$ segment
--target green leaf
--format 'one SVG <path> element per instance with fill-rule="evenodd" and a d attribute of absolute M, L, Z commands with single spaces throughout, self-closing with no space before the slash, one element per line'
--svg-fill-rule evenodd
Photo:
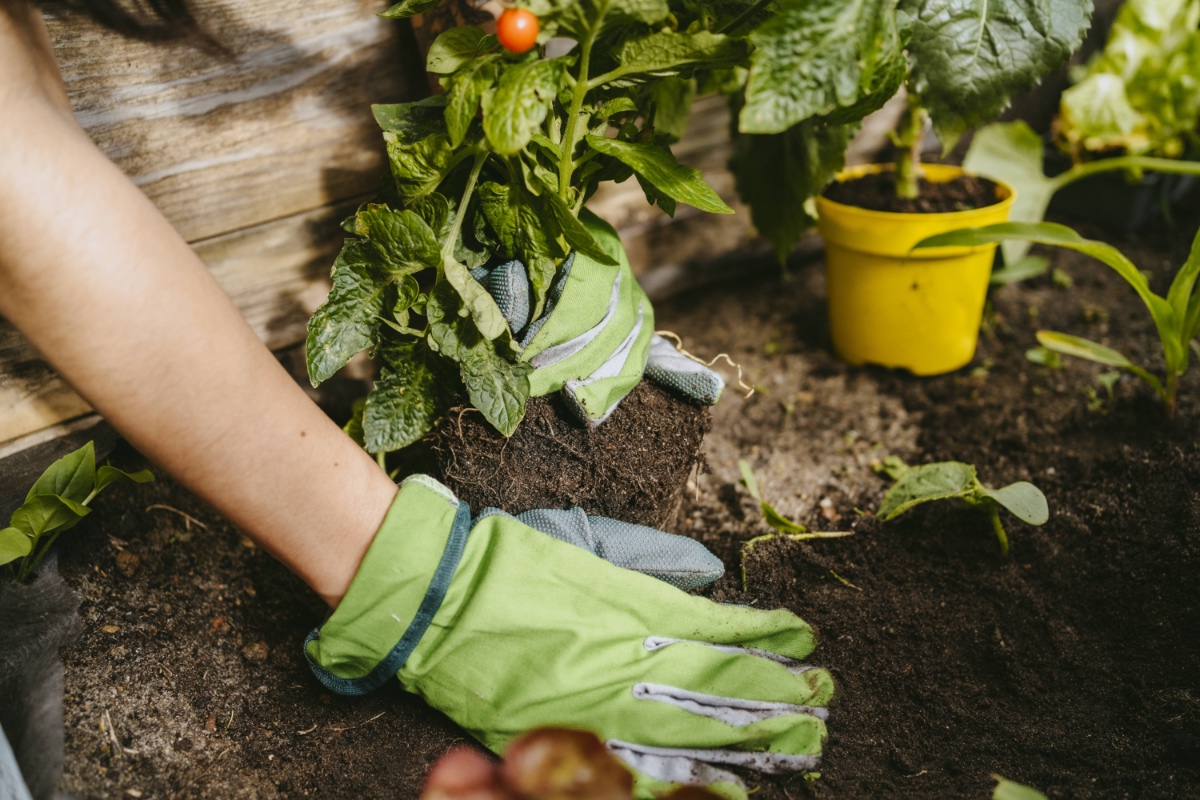
<path fill-rule="evenodd" d="M 1109 366 L 1131 368 L 1135 366 L 1127 357 L 1115 350 L 1083 338 L 1057 332 L 1043 330 L 1036 333 L 1040 345 L 1051 351 L 1084 359 Z"/>
<path fill-rule="evenodd" d="M 396 133 L 400 139 L 406 142 L 413 142 L 443 132 L 443 111 L 447 101 L 445 95 L 436 95 L 419 101 L 396 104 L 377 104 L 370 106 L 377 123 L 383 131 Z"/>
<path fill-rule="evenodd" d="M 28 535 L 13 526 L 0 529 L 0 565 L 6 564 L 28 555 L 32 550 L 32 541 Z"/>
<path fill-rule="evenodd" d="M 1020 481 L 995 490 L 983 486 L 979 487 L 983 494 L 991 498 L 1027 524 L 1041 526 L 1048 520 L 1049 514 L 1047 501 L 1043 493 L 1035 486 L 1028 482 Z"/>
<path fill-rule="evenodd" d="M 580 222 L 557 194 L 548 189 L 541 195 L 541 201 L 552 215 L 564 239 L 570 247 L 602 264 L 614 266 L 619 263 L 618 259 L 604 249 L 589 230 Z"/>
<path fill-rule="evenodd" d="M 480 186 L 477 193 L 483 213 L 497 236 L 502 251 L 507 258 L 520 258 L 526 267 L 534 294 L 534 317 L 540 314 L 546 294 L 553 280 L 560 262 L 566 256 L 557 243 L 558 232 L 554 228 L 554 218 L 545 221 L 533 206 L 524 191 L 517 184 L 503 185 L 489 182 Z"/>
<path fill-rule="evenodd" d="M 435 191 L 444 179 L 452 164 L 453 149 L 447 133 L 438 133 L 415 140 L 407 140 L 394 131 L 385 131 L 384 136 L 391 172 L 400 195 L 410 201 L 423 197 Z M 444 116 L 439 114 L 439 121 L 444 129 Z"/>
<path fill-rule="evenodd" d="M 346 364 L 353 355 L 371 346 L 377 335 L 388 282 L 376 279 L 372 262 L 373 253 L 368 251 L 367 243 L 351 240 L 346 242 L 333 267 L 333 285 L 327 300 L 311 317 L 307 327 L 306 352 L 309 376 L 314 387 L 329 378 Z"/>
<path fill-rule="evenodd" d="M 460 363 L 462 379 L 467 388 L 472 405 L 479 409 L 487 420 L 504 436 L 511 436 L 523 418 L 530 391 L 529 376 L 533 368 L 527 363 L 513 363 L 497 353 L 494 341 L 480 340 L 462 352 Z"/>
<path fill-rule="evenodd" d="M 1006 779 L 994 773 L 991 777 L 998 782 L 992 796 L 992 800 L 1048 800 L 1044 794 L 1030 787 Z"/>
<path fill-rule="evenodd" d="M 689 122 L 691 107 L 696 93 L 694 80 L 675 77 L 670 77 L 659 81 L 653 90 L 652 96 L 654 105 L 653 124 L 655 132 L 666 136 L 669 141 L 677 141 L 681 139 Z"/>
<path fill-rule="evenodd" d="M 1009 214 L 1009 221 L 1037 223 L 1042 221 L 1051 198 L 1057 187 L 1054 181 L 1046 177 L 1043 171 L 1043 144 L 1040 136 L 1022 120 L 1012 122 L 991 124 L 976 132 L 963 162 L 963 167 L 966 171 L 1009 184 L 1015 189 L 1016 197 Z M 1015 266 L 1028 251 L 1031 243 L 1021 240 L 1009 240 L 1001 243 L 1006 264 Z"/>
<path fill-rule="evenodd" d="M 412 274 L 427 268 L 435 268 L 441 264 L 440 246 L 435 233 L 422 217 L 410 210 L 394 211 L 384 205 L 369 205 L 356 216 L 355 233 L 368 239 L 370 244 L 386 263 L 388 276 L 394 278 Z"/>
<path fill-rule="evenodd" d="M 444 264 L 446 279 L 459 295 L 481 334 L 488 340 L 495 339 L 508 330 L 507 322 L 493 297 L 481 284 L 472 277 L 468 269 L 451 257 Z"/>
<path fill-rule="evenodd" d="M 495 93 L 484 106 L 484 131 L 493 148 L 502 155 L 515 155 L 525 148 L 544 120 L 562 83 L 565 63 L 562 59 L 540 59 L 508 67 L 501 77 Z"/>
<path fill-rule="evenodd" d="M 93 491 L 96 479 L 94 443 L 90 441 L 79 449 L 58 459 L 46 469 L 29 490 L 26 496 L 26 503 L 40 495 L 59 495 L 78 504 L 84 502 Z"/>
<path fill-rule="evenodd" d="M 653 25 L 665 19 L 672 12 L 666 0 L 577 0 L 566 5 L 560 20 L 561 31 L 581 42 L 591 34 L 597 36 L 610 28 L 637 23 Z"/>
<path fill-rule="evenodd" d="M 447 104 L 445 110 L 445 119 L 451 145 L 455 149 L 463 142 L 471 125 L 478 113 L 484 93 L 493 86 L 496 80 L 500 56 L 496 55 L 485 55 L 471 60 L 463 69 L 453 76 L 447 95 Z"/>
<path fill-rule="evenodd" d="M 426 68 L 428 72 L 444 75 L 453 74 L 466 65 L 476 56 L 479 46 L 485 35 L 482 29 L 473 25 L 461 25 L 449 29 L 439 34 L 430 46 L 427 56 Z"/>
<path fill-rule="evenodd" d="M 351 416 L 349 420 L 342 426 L 342 430 L 354 441 L 361 447 L 365 447 L 365 443 L 363 427 L 363 420 L 366 398 L 357 398 L 353 403 Z"/>
<path fill-rule="evenodd" d="M 1198 231 L 1193 243 L 1187 260 L 1177 273 L 1168 291 L 1167 302 L 1174 309 L 1177 316 L 1182 321 L 1180 337 L 1184 340 L 1192 340 L 1200 331 L 1200 291 L 1197 291 L 1197 280 L 1200 275 L 1200 231 Z"/>
<path fill-rule="evenodd" d="M 89 507 L 59 495 L 43 494 L 29 498 L 12 515 L 10 525 L 35 540 L 46 534 L 70 529 L 92 511 Z"/>
<path fill-rule="evenodd" d="M 651 205 L 657 205 L 669 216 L 673 218 L 677 209 L 677 205 L 675 200 L 662 192 L 653 184 L 640 174 L 636 174 L 636 178 L 644 193 L 648 203 Z"/>
<path fill-rule="evenodd" d="M 972 465 L 959 462 L 941 462 L 911 467 L 905 471 L 885 495 L 876 516 L 885 522 L 895 518 L 916 505 L 936 500 L 967 497 L 973 495 L 976 482 L 976 471 Z"/>
<path fill-rule="evenodd" d="M 898 88 L 904 77 L 903 40 L 895 12 L 896 0 L 780 0 L 780 11 L 750 36 L 754 48 L 744 106 L 739 115 L 739 130 L 744 133 L 774 134 L 783 132 L 802 121 L 852 107 L 856 112 L 838 120 L 851 123 L 883 104 Z"/>
<path fill-rule="evenodd" d="M 98 468 L 94 493 L 98 493 L 109 486 L 123 480 L 128 480 L 137 483 L 148 483 L 154 481 L 154 475 L 150 470 L 144 469 L 134 473 L 129 473 L 109 465 L 103 465 Z"/>
<path fill-rule="evenodd" d="M 589 134 L 585 139 L 591 148 L 622 162 L 655 186 L 659 191 L 676 200 L 712 213 L 734 213 L 701 177 L 699 170 L 679 164 L 668 149 L 646 144 L 636 144 Z"/>
<path fill-rule="evenodd" d="M 381 372 L 364 405 L 361 420 L 362 440 L 368 452 L 375 453 L 398 450 L 419 441 L 448 409 L 453 386 L 423 341 L 388 342 L 380 348 Z"/>
<path fill-rule="evenodd" d="M 378 14 L 378 16 L 395 19 L 407 18 L 430 10 L 438 4 L 441 0 L 401 0 L 403 1 L 395 4 L 385 11 Z"/>
<path fill-rule="evenodd" d="M 634 78 L 641 80 L 679 75 L 699 67 L 710 69 L 726 68 L 741 64 L 749 57 L 750 48 L 747 41 L 705 31 L 683 33 L 660 31 L 644 36 L 625 39 L 615 53 L 619 67 L 601 78 L 606 82 Z"/>
<path fill-rule="evenodd" d="M 1104 242 L 1085 239 L 1069 227 L 1053 223 L 999 223 L 998 224 L 977 228 L 966 228 L 927 238 L 916 244 L 913 249 L 943 246 L 977 246 L 1012 239 L 1017 239 L 1069 248 L 1096 258 L 1111 267 L 1133 287 L 1150 311 L 1159 333 L 1168 367 L 1187 361 L 1180 333 L 1184 320 L 1178 317 L 1169 303 L 1151 291 L 1145 276 L 1116 248 Z"/>
<path fill-rule="evenodd" d="M 989 279 L 989 283 L 994 286 L 1008 285 L 1041 276 L 1049 270 L 1049 259 L 1039 256 L 1031 256 L 1025 255 L 1012 264 L 999 270 L 994 270 Z"/>
<path fill-rule="evenodd" d="M 809 210 L 811 201 L 834 177 L 844 164 L 844 154 L 854 130 L 849 126 L 804 122 L 780 134 L 763 135 L 741 134 L 735 137 L 730 167 L 734 174 L 738 195 L 750 206 L 753 225 L 772 245 L 781 262 L 815 221 Z"/>
<path fill-rule="evenodd" d="M 1091 151 L 1121 149 L 1136 153 L 1146 150 L 1149 144 L 1146 119 L 1132 106 L 1125 90 L 1125 83 L 1118 74 L 1092 74 L 1063 92 L 1060 103 L 1060 123 L 1064 139 L 1070 144 Z"/>
<path fill-rule="evenodd" d="M 921 0 L 901 0 L 900 7 L 912 20 L 911 38 L 907 46 L 910 72 L 908 84 L 930 113 L 936 131 L 946 149 L 952 147 L 961 134 L 994 118 L 1006 107 L 1014 94 L 1027 90 L 1047 74 L 1063 65 L 1079 46 L 1089 25 L 1092 0 Z"/>

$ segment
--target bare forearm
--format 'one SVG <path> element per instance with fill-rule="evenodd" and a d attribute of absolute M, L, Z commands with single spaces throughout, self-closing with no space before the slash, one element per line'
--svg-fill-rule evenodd
<path fill-rule="evenodd" d="M 332 603 L 340 597 L 396 490 L 386 475 L 307 398 L 270 354 L 197 258 L 146 198 L 71 124 L 47 104 L 23 104 L 19 124 L 0 122 L 7 151 L 21 156 L 0 160 L 0 312 L 22 330 L 68 382 L 143 452 L 285 562 Z"/>

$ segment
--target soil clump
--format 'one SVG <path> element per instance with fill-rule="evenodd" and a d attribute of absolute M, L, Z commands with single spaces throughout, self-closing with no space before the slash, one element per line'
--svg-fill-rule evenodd
<path fill-rule="evenodd" d="M 849 181 L 832 183 L 824 192 L 824 196 L 836 202 L 869 210 L 897 213 L 939 213 L 970 210 L 997 204 L 997 184 L 988 179 L 972 175 L 961 175 L 948 182 L 931 182 L 922 177 L 918 179 L 919 195 L 915 198 L 903 198 L 896 195 L 894 174 L 890 170 L 862 176 Z"/>
<path fill-rule="evenodd" d="M 1200 372 L 1184 376 L 1176 420 L 1168 421 L 1148 388 L 1124 374 L 1109 393 L 1097 379 L 1108 368 L 1072 358 L 1052 370 L 1025 359 L 1040 328 L 1089 337 L 1160 370 L 1160 348 L 1151 319 L 1133 291 L 1112 271 L 1081 253 L 1037 248 L 1059 273 L 993 290 L 977 357 L 969 368 L 934 379 L 844 365 L 830 353 L 820 265 L 800 268 L 789 283 L 766 279 L 727 284 L 660 303 L 656 315 L 700 354 L 728 351 L 758 391 L 748 400 L 730 391 L 715 409 L 703 452 L 712 472 L 699 476 L 671 530 L 701 540 L 726 562 L 727 576 L 706 592 L 716 600 L 792 610 L 816 627 L 820 640 L 810 662 L 831 669 L 839 686 L 819 777 L 745 775 L 760 800 L 990 797 L 992 772 L 1037 787 L 1054 800 L 1162 800 L 1197 796 L 1200 766 Z M 162 476 L 154 485 L 122 487 L 97 499 L 95 513 L 60 541 L 62 576 L 81 597 L 82 637 L 65 652 L 66 791 L 80 798 L 221 798 L 415 798 L 431 762 L 468 735 L 393 682 L 366 698 L 334 697 L 310 676 L 300 646 L 326 613 L 318 597 L 197 499 Z M 883 525 L 872 514 L 890 483 L 870 468 L 888 454 L 915 463 L 954 459 L 974 463 L 990 486 L 1030 479 L 1046 493 L 1052 518 L 1038 529 L 1005 517 L 1013 555 L 1002 559 L 987 518 L 956 504 L 930 504 Z M 1163 293 L 1190 246 L 1195 214 L 1174 232 L 1115 242 Z M 851 537 L 802 543 L 777 539 L 744 545 L 769 530 L 739 480 L 740 458 L 750 462 L 765 499 L 786 515 L 817 530 L 853 530 Z M 113 457 L 117 467 L 140 468 L 139 457 L 126 450 Z"/>
<path fill-rule="evenodd" d="M 690 474 L 703 467 L 702 443 L 712 424 L 708 409 L 682 400 L 645 380 L 628 395 L 601 426 L 589 428 L 575 418 L 557 395 L 530 399 L 525 419 L 511 438 L 504 438 L 477 413 L 454 409 L 436 431 L 434 446 L 440 479 L 477 512 L 493 506 L 515 514 L 533 508 L 582 508 L 588 513 L 658 528 L 673 528 Z"/>

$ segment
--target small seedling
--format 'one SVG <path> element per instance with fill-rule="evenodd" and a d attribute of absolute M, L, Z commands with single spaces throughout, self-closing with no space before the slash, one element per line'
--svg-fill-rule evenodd
<path fill-rule="evenodd" d="M 1097 376 L 1096 381 L 1105 391 L 1104 397 L 1093 387 L 1088 387 L 1088 401 L 1087 406 L 1089 411 L 1102 414 L 1107 413 L 1107 408 L 1114 398 L 1114 388 L 1121 376 L 1120 371 L 1108 371 Z"/>
<path fill-rule="evenodd" d="M 1004 778 L 994 773 L 991 777 L 998 782 L 992 796 L 992 800 L 1047 800 L 1046 795 L 1030 787 Z"/>
<path fill-rule="evenodd" d="M 908 467 L 898 458 L 890 455 L 878 468 L 896 481 L 885 495 L 876 516 L 883 522 L 890 521 L 917 505 L 937 500 L 958 499 L 987 514 L 999 541 L 1002 555 L 1008 556 L 1009 547 L 1007 535 L 999 516 L 999 508 L 1002 506 L 1026 523 L 1037 526 L 1044 524 L 1049 517 L 1047 502 L 1042 492 L 1029 482 L 1018 482 L 996 489 L 989 488 L 978 480 L 975 467 L 961 462 L 944 462 Z"/>
<path fill-rule="evenodd" d="M 743 543 L 741 572 L 743 592 L 747 585 L 745 562 L 746 557 L 758 543 L 782 537 L 794 541 L 804 541 L 818 539 L 841 538 L 850 535 L 854 532 L 811 532 L 807 527 L 784 516 L 762 498 L 757 482 L 747 461 L 740 458 L 738 464 L 742 477 L 742 481 L 753 499 L 758 502 L 765 522 L 777 532 L 771 533 L 749 539 Z"/>
<path fill-rule="evenodd" d="M 147 469 L 131 474 L 108 465 L 96 467 L 93 441 L 53 463 L 38 479 L 28 493 L 23 504 L 12 514 L 8 527 L 0 529 L 0 565 L 7 564 L 15 579 L 22 582 L 28 579 L 61 533 L 73 527 L 91 512 L 90 503 L 102 490 L 116 482 L 127 479 L 140 483 L 152 481 L 154 477 Z M 12 564 L 21 558 L 19 568 Z"/>
<path fill-rule="evenodd" d="M 1179 379 L 1188 368 L 1190 342 L 1200 333 L 1200 236 L 1195 239 L 1188 259 L 1175 276 L 1165 298 L 1153 293 L 1145 276 L 1119 251 L 1107 243 L 1085 239 L 1069 227 L 1052 223 L 1002 223 L 979 228 L 968 228 L 930 237 L 918 243 L 914 249 L 944 246 L 976 246 L 1010 240 L 1017 240 L 1065 247 L 1094 257 L 1111 267 L 1135 290 L 1150 312 L 1161 340 L 1165 365 L 1165 381 L 1111 348 L 1082 338 L 1054 331 L 1038 331 L 1037 337 L 1040 344 L 1048 349 L 1132 372 L 1153 388 L 1164 404 L 1169 418 L 1174 416 Z"/>
<path fill-rule="evenodd" d="M 1025 355 L 1027 360 L 1034 363 L 1049 369 L 1057 370 L 1062 368 L 1063 364 L 1061 357 L 1058 353 L 1043 347 L 1038 347 L 1027 350 Z"/>

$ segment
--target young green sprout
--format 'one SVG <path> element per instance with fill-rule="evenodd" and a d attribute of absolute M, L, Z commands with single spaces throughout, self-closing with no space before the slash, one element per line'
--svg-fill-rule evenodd
<path fill-rule="evenodd" d="M 0 565 L 11 564 L 22 558 L 19 568 L 9 568 L 18 582 L 27 580 L 61 533 L 73 527 L 91 511 L 89 504 L 102 490 L 116 482 L 127 479 L 140 483 L 152 481 L 154 477 L 147 469 L 131 474 L 107 465 L 96 467 L 93 443 L 89 441 L 85 446 L 53 463 L 37 480 L 29 491 L 24 502 L 12 515 L 8 526 L 0 530 Z"/>
<path fill-rule="evenodd" d="M 976 246 L 1014 239 L 1068 248 L 1097 258 L 1118 273 L 1137 293 L 1151 314 L 1161 341 L 1165 366 L 1165 381 L 1116 350 L 1080 337 L 1053 331 L 1038 331 L 1037 337 L 1040 344 L 1049 350 L 1129 371 L 1139 377 L 1157 393 L 1164 405 L 1169 418 L 1175 414 L 1179 379 L 1188 369 L 1190 344 L 1200 331 L 1200 285 L 1196 282 L 1200 272 L 1200 235 L 1194 240 L 1189 257 L 1177 273 L 1165 298 L 1153 293 L 1144 274 L 1116 248 L 1104 242 L 1085 239 L 1069 227 L 1053 223 L 1004 223 L 978 228 L 967 228 L 930 237 L 919 242 L 913 249 L 950 246 Z"/>
<path fill-rule="evenodd" d="M 1002 555 L 1007 556 L 1010 550 L 1007 535 L 999 515 L 999 507 L 1003 507 L 1026 523 L 1037 526 L 1044 524 L 1049 516 L 1046 498 L 1035 485 L 1022 481 L 992 490 L 978 480 L 975 467 L 961 462 L 942 462 L 909 467 L 896 456 L 888 456 L 878 469 L 896 481 L 885 495 L 876 515 L 883 522 L 890 521 L 917 505 L 938 500 L 958 499 L 988 515 L 999 542 Z"/>
<path fill-rule="evenodd" d="M 777 531 L 749 539 L 743 543 L 741 573 L 743 590 L 746 589 L 747 582 L 745 564 L 745 558 L 756 545 L 762 542 L 782 537 L 794 541 L 804 541 L 816 539 L 841 538 L 852 535 L 853 532 L 812 532 L 805 526 L 782 515 L 771 505 L 762 498 L 757 482 L 747 461 L 740 458 L 738 464 L 742 477 L 742 481 L 752 498 L 758 503 L 765 522 Z"/>

